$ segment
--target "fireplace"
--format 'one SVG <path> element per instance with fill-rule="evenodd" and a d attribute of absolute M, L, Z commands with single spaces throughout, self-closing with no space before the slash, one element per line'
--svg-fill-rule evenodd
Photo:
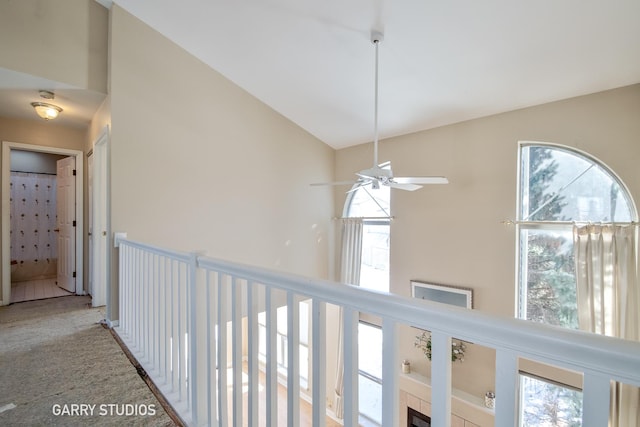
<path fill-rule="evenodd" d="M 407 419 L 407 427 L 431 427 L 431 421 L 430 417 L 415 410 L 409 407 L 408 406 Z"/>

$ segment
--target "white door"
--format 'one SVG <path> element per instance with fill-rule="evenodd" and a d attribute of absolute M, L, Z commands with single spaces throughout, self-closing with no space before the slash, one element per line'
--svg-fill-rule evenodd
<path fill-rule="evenodd" d="M 88 284 L 89 294 L 93 296 L 95 293 L 93 276 L 94 274 L 93 270 L 94 250 L 93 224 L 94 220 L 93 207 L 93 163 L 94 157 L 92 152 L 88 155 L 87 162 L 87 172 L 88 194 L 88 236 L 89 252 L 88 275 Z"/>
<path fill-rule="evenodd" d="M 92 298 L 92 307 L 103 306 L 107 304 L 107 287 L 108 276 L 107 272 L 108 260 L 108 237 L 107 232 L 108 228 L 107 215 L 107 185 L 108 181 L 107 168 L 107 151 L 108 135 L 105 131 L 94 146 L 92 166 L 91 213 L 91 234 L 92 256 L 91 262 Z"/>
<path fill-rule="evenodd" d="M 76 293 L 76 278 L 75 245 L 76 241 L 75 230 L 76 223 L 75 212 L 76 185 L 75 168 L 75 157 L 71 156 L 64 159 L 57 161 L 57 217 L 58 247 L 57 285 L 65 290 Z"/>

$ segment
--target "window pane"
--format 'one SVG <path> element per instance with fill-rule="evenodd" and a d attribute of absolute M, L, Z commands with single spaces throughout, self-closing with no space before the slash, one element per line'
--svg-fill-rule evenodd
<path fill-rule="evenodd" d="M 614 176 L 590 159 L 567 150 L 542 146 L 527 146 L 522 148 L 521 159 L 522 186 L 521 193 L 521 216 L 524 221 L 558 221 L 627 222 L 632 220 L 631 205 L 626 193 Z"/>
<path fill-rule="evenodd" d="M 308 380 L 309 366 L 309 351 L 307 346 L 301 345 L 299 347 L 299 370 L 301 382 L 301 386 L 302 385 L 306 386 Z"/>
<path fill-rule="evenodd" d="M 359 187 L 353 194 L 349 202 L 347 216 L 352 217 L 386 217 L 390 215 L 390 187 L 386 186 L 380 186 L 380 188 L 375 190 L 369 186 L 364 187 Z"/>
<path fill-rule="evenodd" d="M 382 370 L 382 331 L 379 327 L 360 322 L 358 329 L 358 346 L 359 350 L 358 354 L 359 358 L 358 362 L 359 366 L 359 407 L 360 415 L 365 417 L 377 423 L 381 423 L 381 408 L 382 390 L 381 386 Z"/>
<path fill-rule="evenodd" d="M 310 305 L 310 300 L 308 301 L 303 301 L 299 303 L 299 335 L 300 335 L 299 339 L 301 344 L 309 345 L 309 327 L 310 315 L 309 311 Z"/>
<path fill-rule="evenodd" d="M 266 358 L 266 327 L 262 325 L 259 324 L 258 331 L 259 329 L 259 341 L 258 339 L 259 355 L 260 355 L 264 358 Z"/>
<path fill-rule="evenodd" d="M 582 392 L 534 378 L 521 374 L 521 426 L 526 427 L 578 427 L 582 426 Z"/>
<path fill-rule="evenodd" d="M 521 229 L 520 234 L 521 258 L 521 283 L 526 285 L 526 290 L 521 297 L 521 305 L 522 317 L 534 321 L 576 329 L 578 328 L 575 271 L 573 249 L 572 231 L 570 227 L 565 230 Z"/>
<path fill-rule="evenodd" d="M 381 328 L 360 322 L 358 329 L 358 348 L 361 350 L 358 352 L 359 360 L 359 369 L 376 378 L 382 379 L 382 332 Z"/>
<path fill-rule="evenodd" d="M 363 227 L 362 256 L 360 278 L 360 286 L 365 288 L 388 292 L 389 290 L 389 223 L 377 224 L 367 224 L 365 223 Z"/>
<path fill-rule="evenodd" d="M 381 424 L 382 420 L 382 406 L 381 404 L 382 388 L 381 384 L 361 375 L 359 377 L 359 411 L 361 416 L 364 416 L 378 424 Z"/>
<path fill-rule="evenodd" d="M 287 323 L 288 319 L 288 308 L 286 305 L 277 308 L 277 317 L 276 321 L 277 325 L 277 333 L 283 335 L 287 335 L 287 331 L 288 327 Z"/>

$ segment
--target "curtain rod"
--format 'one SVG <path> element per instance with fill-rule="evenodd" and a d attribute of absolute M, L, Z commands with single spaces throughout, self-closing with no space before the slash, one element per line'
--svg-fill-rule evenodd
<path fill-rule="evenodd" d="M 396 218 L 393 216 L 383 216 L 381 217 L 333 217 L 332 220 L 356 219 L 369 220 L 392 220 Z"/>
<path fill-rule="evenodd" d="M 582 225 L 634 225 L 636 226 L 640 224 L 636 221 L 626 222 L 604 222 L 582 221 L 532 221 L 508 220 L 504 220 L 500 222 L 505 225 L 577 225 L 575 224 Z"/>

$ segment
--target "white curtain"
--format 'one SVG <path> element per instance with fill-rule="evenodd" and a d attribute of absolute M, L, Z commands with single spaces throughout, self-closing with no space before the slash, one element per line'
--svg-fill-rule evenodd
<path fill-rule="evenodd" d="M 360 218 L 341 219 L 342 223 L 341 231 L 342 235 L 340 273 L 340 282 L 350 284 L 359 285 L 361 264 L 362 248 L 363 220 Z M 344 390 L 343 377 L 344 358 L 343 349 L 343 310 L 341 307 L 339 311 L 338 336 L 337 372 L 335 388 L 334 411 L 337 418 L 343 419 L 343 388 Z"/>
<path fill-rule="evenodd" d="M 587 331 L 630 340 L 640 341 L 640 292 L 638 288 L 638 228 L 634 225 L 575 225 L 574 230 L 574 244 L 576 271 L 579 328 Z M 638 388 L 619 383 L 612 385 L 610 427 L 623 427 L 640 425 L 640 394 Z"/>

